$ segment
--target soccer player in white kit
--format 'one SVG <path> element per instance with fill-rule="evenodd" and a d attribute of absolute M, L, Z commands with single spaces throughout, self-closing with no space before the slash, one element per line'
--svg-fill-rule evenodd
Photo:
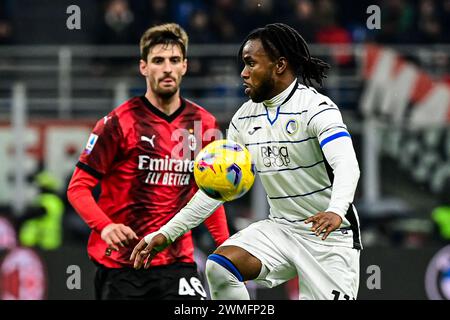
<path fill-rule="evenodd" d="M 343 300 L 356 299 L 359 285 L 359 255 L 362 248 L 358 216 L 352 203 L 360 173 L 351 138 L 340 112 L 332 100 L 308 86 L 314 80 L 321 85 L 329 65 L 319 59 L 311 57 L 306 43 L 298 32 L 285 24 L 275 23 L 255 30 L 246 37 L 239 51 L 239 56 L 245 64 L 240 76 L 244 79 L 245 93 L 252 99 L 242 105 L 230 122 L 227 138 L 245 145 L 251 153 L 268 198 L 270 213 L 267 219 L 254 223 L 230 237 L 207 258 L 206 273 L 212 298 L 221 300 L 234 299 L 250 299 L 244 282 L 251 279 L 270 288 L 299 276 L 299 299 L 328 299 Z M 134 261 L 134 268 L 147 267 L 153 257 L 177 238 L 206 219 L 222 202 L 210 198 L 199 190 L 187 205 L 170 221 L 158 231 L 149 234 L 136 246 L 130 259 Z"/>

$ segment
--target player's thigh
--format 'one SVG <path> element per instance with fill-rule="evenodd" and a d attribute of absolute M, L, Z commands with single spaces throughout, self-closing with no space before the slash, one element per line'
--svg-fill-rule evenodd
<path fill-rule="evenodd" d="M 262 266 L 261 261 L 243 248 L 236 246 L 221 246 L 215 250 L 214 254 L 219 254 L 225 257 L 232 262 L 234 266 L 238 269 L 242 276 L 244 281 L 256 279 L 260 273 Z"/>
<path fill-rule="evenodd" d="M 299 277 L 299 299 L 312 300 L 330 300 L 355 299 L 357 293 L 359 278 L 359 253 L 356 249 L 333 246 L 327 246 L 319 244 L 304 239 L 299 241 L 299 245 L 295 249 L 296 252 L 292 252 L 292 256 L 293 262 L 296 266 Z"/>
<path fill-rule="evenodd" d="M 292 242 L 292 237 L 284 231 L 282 227 L 277 223 L 267 219 L 252 224 L 246 228 L 233 235 L 218 248 L 215 253 L 226 255 L 233 263 L 243 276 L 244 280 L 254 280 L 263 285 L 268 287 L 272 287 L 280 284 L 290 279 L 295 276 L 296 272 L 295 268 L 288 259 L 286 249 L 296 244 Z"/>
<path fill-rule="evenodd" d="M 182 263 L 146 269 L 135 270 L 131 268 L 112 269 L 100 267 L 96 276 L 96 295 L 97 299 L 106 300 L 197 300 L 206 299 L 206 292 L 198 276 L 196 265 Z"/>
<path fill-rule="evenodd" d="M 359 261 L 360 251 L 352 248 L 336 246 L 332 248 L 331 255 L 325 259 L 321 259 L 321 263 L 326 270 L 340 287 L 341 289 L 336 288 L 332 289 L 333 299 L 338 300 L 345 300 L 356 299 L 358 294 L 360 274 L 360 269 Z"/>
<path fill-rule="evenodd" d="M 129 299 L 126 290 L 123 290 L 122 279 L 127 278 L 130 272 L 126 269 L 116 269 L 99 266 L 96 273 L 95 282 L 95 295 L 97 300 L 120 300 Z"/>
<path fill-rule="evenodd" d="M 161 297 L 161 300 L 203 300 L 207 298 L 206 292 L 195 267 L 184 267 L 177 270 L 168 270 L 168 272 L 161 274 L 161 278 L 160 286 L 164 289 L 164 293 Z"/>
<path fill-rule="evenodd" d="M 105 270 L 103 270 L 103 268 L 98 267 L 96 271 L 94 283 L 95 291 L 95 299 L 97 300 L 101 300 L 105 299 L 103 298 L 104 294 L 103 294 L 106 277 L 107 275 Z"/>

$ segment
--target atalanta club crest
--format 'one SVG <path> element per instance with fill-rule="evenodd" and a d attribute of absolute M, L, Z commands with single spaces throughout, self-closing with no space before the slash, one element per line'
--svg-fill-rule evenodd
<path fill-rule="evenodd" d="M 290 135 L 292 135 L 297 132 L 298 128 L 298 124 L 296 120 L 292 119 L 290 119 L 286 124 L 286 132 Z"/>

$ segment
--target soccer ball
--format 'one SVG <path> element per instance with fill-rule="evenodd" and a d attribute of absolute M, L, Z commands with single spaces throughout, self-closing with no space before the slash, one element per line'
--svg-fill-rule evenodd
<path fill-rule="evenodd" d="M 245 146 L 231 140 L 216 140 L 203 148 L 197 156 L 194 163 L 194 176 L 198 187 L 210 197 L 222 201 L 230 201 L 238 198 L 242 196 L 252 187 L 255 177 L 255 167 L 251 160 L 251 154 Z"/>

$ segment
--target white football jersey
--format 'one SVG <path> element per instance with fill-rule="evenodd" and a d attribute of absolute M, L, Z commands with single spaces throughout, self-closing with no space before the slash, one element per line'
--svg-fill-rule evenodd
<path fill-rule="evenodd" d="M 243 104 L 233 117 L 228 130 L 227 138 L 245 145 L 250 151 L 258 173 L 265 189 L 270 207 L 270 214 L 269 218 L 283 224 L 288 224 L 311 240 L 323 244 L 348 246 L 361 249 L 359 222 L 355 208 L 350 199 L 343 210 L 347 212 L 340 228 L 332 232 L 324 242 L 310 230 L 311 224 L 305 224 L 304 220 L 313 215 L 329 208 L 332 194 L 333 171 L 327 162 L 321 148 L 326 144 L 338 138 L 350 138 L 338 107 L 327 97 L 319 93 L 313 88 L 304 86 L 295 81 L 283 92 L 275 98 L 263 103 L 255 103 L 250 100 Z"/>

